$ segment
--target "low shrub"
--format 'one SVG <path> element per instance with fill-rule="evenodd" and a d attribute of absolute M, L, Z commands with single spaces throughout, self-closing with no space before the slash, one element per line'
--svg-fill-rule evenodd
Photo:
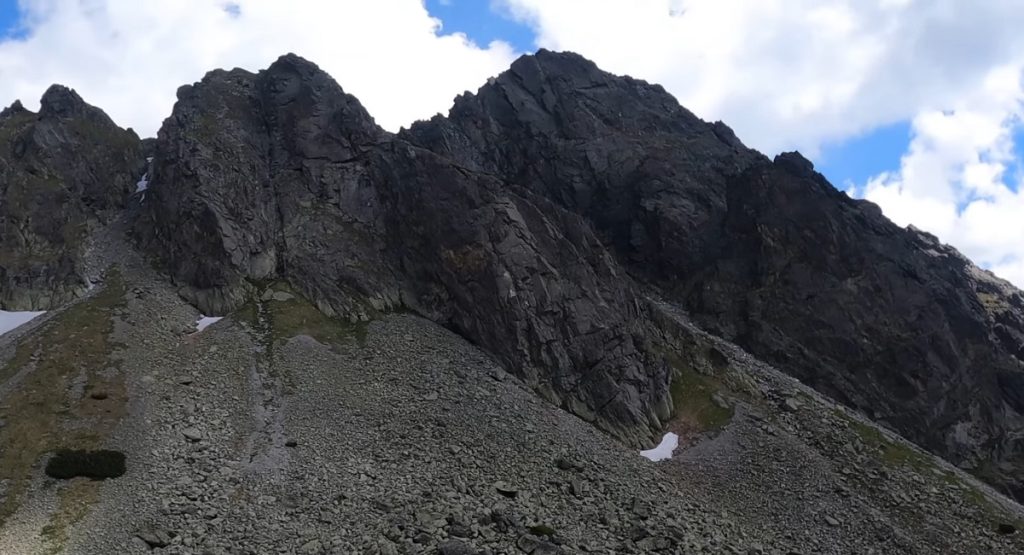
<path fill-rule="evenodd" d="M 110 450 L 97 450 L 93 451 L 79 450 L 60 450 L 49 460 L 45 468 L 46 475 L 60 479 L 70 479 L 76 477 L 85 477 L 97 480 L 120 477 L 126 472 L 125 456 L 122 452 Z"/>

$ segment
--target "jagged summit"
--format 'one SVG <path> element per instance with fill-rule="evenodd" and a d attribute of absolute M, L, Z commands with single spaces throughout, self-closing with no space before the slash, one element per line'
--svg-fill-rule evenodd
<path fill-rule="evenodd" d="M 507 70 L 481 87 L 476 93 L 467 93 L 457 97 L 447 117 L 436 116 L 428 122 L 416 122 L 407 133 L 412 141 L 427 144 L 436 149 L 448 149 L 458 155 L 459 145 L 444 142 L 462 141 L 487 145 L 501 135 L 511 131 L 533 137 L 586 142 L 605 135 L 629 137 L 634 140 L 652 141 L 674 135 L 670 140 L 697 135 L 714 135 L 731 150 L 747 150 L 728 127 L 719 122 L 709 125 L 684 108 L 662 87 L 631 78 L 612 75 L 599 69 L 594 63 L 574 53 L 556 53 L 542 49 L 535 54 L 522 56 Z M 476 166 L 484 161 L 459 160 Z"/>
<path fill-rule="evenodd" d="M 58 84 L 54 84 L 48 88 L 40 100 L 40 117 L 69 117 L 75 115 L 88 108 L 88 106 L 75 90 Z"/>
<path fill-rule="evenodd" d="M 770 159 L 741 145 L 724 125 L 702 122 L 658 86 L 606 73 L 578 55 L 542 51 L 522 58 L 476 93 L 458 97 L 448 117 L 417 123 L 393 138 L 380 131 L 359 104 L 313 64 L 287 55 L 261 74 L 197 84 L 194 101 L 180 101 L 156 160 L 150 221 L 176 279 L 203 310 L 226 312 L 244 301 L 247 281 L 285 275 L 330 312 L 363 319 L 374 311 L 406 307 L 444 323 L 502 356 L 553 402 L 624 437 L 650 437 L 670 411 L 666 374 L 658 370 L 659 346 L 649 344 L 651 317 L 632 279 L 652 285 L 691 312 L 698 322 L 847 403 L 872 412 L 916 440 L 969 466 L 1022 450 L 1009 432 L 1022 424 L 1008 384 L 1021 372 L 1017 346 L 1024 324 L 1011 302 L 996 322 L 977 297 L 991 294 L 963 264 L 933 257 L 871 205 L 837 191 L 797 152 Z M 180 159 L 184 143 L 215 153 Z M 204 210 L 179 211 L 193 193 Z M 224 114 L 216 127 L 204 123 L 204 113 Z M 228 160 L 242 171 L 226 175 L 217 170 Z M 191 167 L 189 176 L 175 177 L 181 167 Z M 602 339 L 579 344 L 591 332 Z M 964 426 L 979 426 L 977 433 L 963 434 Z"/>
<path fill-rule="evenodd" d="M 100 109 L 87 103 L 75 90 L 60 84 L 52 84 L 44 93 L 40 100 L 40 109 L 37 115 L 24 107 L 20 100 L 16 100 L 8 107 L 0 111 L 0 120 L 18 114 L 32 114 L 37 116 L 41 119 L 71 119 L 77 117 L 95 119 L 99 125 L 107 127 L 114 125 L 111 119 Z"/>
<path fill-rule="evenodd" d="M 138 148 L 139 139 L 132 131 L 119 129 L 103 111 L 87 104 L 73 90 L 54 84 L 43 95 L 38 115 L 27 110 L 17 101 L 0 115 L 0 254 L 0 307 L 7 309 L 45 309 L 65 304 L 87 291 L 90 276 L 82 264 L 82 251 L 90 231 L 113 218 L 123 207 L 145 165 Z"/>
<path fill-rule="evenodd" d="M 1009 503 L 960 499 L 966 478 L 779 374 L 770 364 L 1014 495 L 1024 491 L 1024 296 L 926 235 L 893 225 L 876 206 L 835 190 L 799 152 L 769 158 L 744 146 L 725 123 L 700 120 L 658 85 L 610 74 L 577 54 L 542 51 L 522 57 L 475 93 L 459 96 L 450 112 L 391 135 L 380 128 L 360 103 L 313 63 L 289 53 L 263 71 L 217 70 L 178 90 L 178 100 L 155 140 L 144 145 L 65 87 L 48 90 L 39 118 L 18 117 L 13 107 L 0 120 L 0 226 L 0 302 L 6 307 L 56 308 L 87 292 L 90 269 L 124 251 L 126 318 L 170 314 L 145 329 L 159 337 L 163 363 L 143 347 L 126 348 L 166 381 L 137 380 L 133 388 L 147 399 L 174 398 L 178 360 L 202 376 L 225 374 L 197 409 L 182 405 L 189 427 L 168 423 L 161 431 L 202 446 L 204 431 L 225 429 L 241 408 L 214 409 L 240 403 L 260 417 L 248 439 L 221 443 L 196 459 L 177 447 L 144 451 L 181 460 L 242 461 L 201 475 L 254 476 L 300 468 L 318 488 L 334 482 L 308 466 L 336 448 L 312 449 L 289 460 L 282 430 L 311 434 L 326 445 L 314 415 L 338 415 L 354 446 L 364 447 L 360 415 L 374 414 L 373 426 L 412 417 L 415 431 L 387 429 L 386 438 L 413 434 L 426 462 L 475 481 L 416 499 L 463 499 L 474 510 L 485 489 L 529 512 L 530 495 L 519 497 L 510 477 L 532 482 L 541 471 L 521 456 L 500 455 L 512 468 L 499 485 L 479 483 L 482 460 L 498 460 L 490 446 L 506 433 L 526 453 L 535 432 L 547 442 L 576 441 L 581 419 L 632 449 L 653 446 L 667 429 L 680 434 L 696 480 L 731 493 L 724 498 L 743 526 L 769 537 L 778 551 L 819 549 L 831 529 L 850 550 L 965 552 L 980 541 L 996 549 L 1016 545 L 988 530 Z M 709 546 L 687 543 L 686 524 L 663 520 L 676 508 L 649 513 L 645 494 L 608 518 L 588 501 L 626 506 L 615 469 L 646 473 L 607 461 L 605 447 L 587 448 L 589 487 L 572 481 L 543 490 L 564 512 L 577 549 L 581 518 L 603 523 L 600 552 L 675 552 Z M 445 506 L 452 519 L 416 514 L 409 524 L 375 491 L 362 501 L 396 523 L 382 544 L 439 546 L 435 531 L 494 548 L 513 534 L 520 550 L 556 549 L 547 527 L 504 518 L 506 506 L 487 507 L 486 518 Z M 180 330 L 196 311 L 231 325 L 216 349 Z M 510 390 L 520 386 L 565 412 L 547 421 Z M 803 488 L 783 510 L 761 498 L 739 503 L 745 489 L 777 499 L 781 483 Z M 916 521 L 892 507 L 889 488 L 916 490 L 931 487 L 897 504 L 917 503 Z M 442 454 L 417 433 L 446 442 L 446 428 L 476 439 Z M 503 371 L 470 372 L 458 362 L 485 352 Z M 217 397 L 238 381 L 253 392 L 253 405 Z M 810 539 L 790 539 L 783 531 L 816 523 L 827 525 Z M 393 385 L 407 373 L 437 389 L 408 398 L 419 384 Z M 384 465 L 390 481 L 415 472 L 402 463 Z M 243 481 L 233 485 L 258 498 L 278 497 Z M 464 394 L 468 421 L 448 422 Z M 371 411 L 346 393 L 379 398 Z M 850 502 L 850 526 L 832 512 Z M 553 466 L 560 472 L 585 472 L 570 461 Z M 281 367 L 303 378 L 286 387 Z M 184 526 L 204 507 L 175 516 Z M 907 522 L 942 522 L 922 532 Z M 422 420 L 402 411 L 421 406 Z"/>
<path fill-rule="evenodd" d="M 0 119 L 4 119 L 8 117 L 28 111 L 22 104 L 20 100 L 15 100 L 11 105 L 7 107 L 0 111 Z"/>
<path fill-rule="evenodd" d="M 225 314 L 245 303 L 254 280 L 285 278 L 328 312 L 346 319 L 366 320 L 380 313 L 405 308 L 444 323 L 492 350 L 550 400 L 638 445 L 651 442 L 671 409 L 667 368 L 649 348 L 635 343 L 642 334 L 641 305 L 584 222 L 527 193 L 509 190 L 491 176 L 468 173 L 451 161 L 382 132 L 358 102 L 313 64 L 288 55 L 260 74 L 210 75 L 181 98 L 159 137 L 149 191 L 152 199 L 136 229 L 154 252 L 159 252 L 184 295 L 208 313 Z M 228 174 L 220 170 L 226 163 L 236 169 Z"/>
<path fill-rule="evenodd" d="M 270 65 L 265 71 L 269 73 L 281 74 L 294 72 L 301 80 L 319 80 L 325 77 L 332 80 L 317 64 L 293 53 L 288 53 L 281 56 Z"/>

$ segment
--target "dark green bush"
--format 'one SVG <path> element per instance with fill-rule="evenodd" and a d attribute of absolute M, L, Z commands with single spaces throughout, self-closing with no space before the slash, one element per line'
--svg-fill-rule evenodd
<path fill-rule="evenodd" d="M 49 460 L 45 468 L 45 473 L 51 477 L 61 479 L 70 479 L 76 477 L 86 477 L 97 480 L 120 477 L 126 472 L 125 456 L 122 452 L 110 450 L 98 450 L 94 451 L 78 450 L 60 450 Z"/>

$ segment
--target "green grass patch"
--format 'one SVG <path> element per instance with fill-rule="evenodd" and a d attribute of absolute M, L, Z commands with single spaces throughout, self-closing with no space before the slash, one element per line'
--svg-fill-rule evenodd
<path fill-rule="evenodd" d="M 283 282 L 274 282 L 266 288 L 258 288 L 260 298 L 251 301 L 239 310 L 238 317 L 253 323 L 256 328 L 266 334 L 272 345 L 302 335 L 307 335 L 326 345 L 339 345 L 354 341 L 361 346 L 365 345 L 369 325 L 369 321 L 351 322 L 327 316 L 303 296 Z M 284 294 L 291 297 L 284 300 L 271 299 L 263 300 L 263 295 L 268 289 L 274 293 Z"/>
<path fill-rule="evenodd" d="M 923 454 L 902 443 L 895 442 L 886 437 L 883 432 L 876 427 L 850 417 L 843 413 L 837 413 L 849 423 L 850 427 L 866 445 L 879 451 L 881 461 L 890 466 L 908 466 L 919 472 L 926 472 L 936 468 L 930 457 Z"/>
<path fill-rule="evenodd" d="M 88 513 L 90 508 L 97 500 L 99 493 L 99 482 L 84 478 L 77 478 L 72 480 L 57 493 L 57 507 L 51 515 L 49 523 L 43 527 L 40 534 L 44 544 L 44 555 L 58 555 L 65 552 L 65 548 L 71 526 L 82 520 Z"/>
<path fill-rule="evenodd" d="M 673 369 L 673 374 L 670 388 L 674 409 L 672 421 L 679 432 L 688 435 L 717 430 L 725 426 L 733 418 L 734 410 L 730 407 L 724 407 L 715 402 L 713 397 L 723 388 L 722 382 L 716 377 L 703 374 L 691 368 L 675 355 L 668 353 L 666 357 Z"/>
<path fill-rule="evenodd" d="M 112 378 L 103 377 L 100 371 L 111 365 L 110 354 L 114 346 L 109 339 L 113 330 L 112 311 L 123 303 L 124 286 L 118 272 L 110 271 L 104 288 L 93 296 L 69 307 L 22 341 L 15 355 L 3 368 L 2 375 L 11 376 L 27 363 L 36 365 L 0 404 L 0 415 L 8 424 L 0 430 L 0 479 L 10 480 L 7 495 L 0 500 L 0 526 L 17 509 L 33 477 L 32 468 L 45 454 L 62 449 L 98 449 L 125 412 L 127 397 L 123 379 L 119 374 Z M 108 395 L 104 400 L 95 400 L 86 395 L 74 399 L 70 394 L 72 381 L 83 373 L 86 379 L 86 391 L 103 389 Z"/>
<path fill-rule="evenodd" d="M 1005 512 L 997 508 L 982 491 L 962 479 L 954 472 L 940 469 L 931 456 L 919 452 L 907 445 L 890 439 L 878 428 L 855 419 L 841 411 L 834 409 L 833 414 L 848 423 L 850 429 L 856 433 L 863 443 L 877 452 L 881 463 L 892 468 L 909 468 L 926 479 L 933 478 L 943 487 L 957 489 L 966 503 L 975 507 L 994 531 L 1002 523 L 1012 524 L 1020 530 L 1024 522 L 1014 517 L 1008 518 Z"/>
<path fill-rule="evenodd" d="M 108 125 L 85 118 L 77 118 L 70 121 L 70 129 L 83 140 L 95 144 L 101 144 L 110 145 L 115 152 L 119 151 L 130 152 L 138 147 L 138 139 L 129 132 L 112 125 Z"/>
<path fill-rule="evenodd" d="M 325 315 L 311 302 L 283 281 L 255 283 L 255 295 L 232 315 L 234 320 L 249 324 L 255 339 L 263 345 L 269 365 L 269 372 L 280 379 L 286 394 L 292 394 L 297 387 L 292 375 L 281 371 L 275 363 L 275 349 L 282 343 L 297 336 L 305 335 L 331 348 L 354 343 L 361 347 L 365 345 L 369 322 L 352 323 Z"/>

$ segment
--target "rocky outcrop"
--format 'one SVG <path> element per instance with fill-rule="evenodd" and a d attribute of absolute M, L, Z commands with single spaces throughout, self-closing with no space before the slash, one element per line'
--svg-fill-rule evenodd
<path fill-rule="evenodd" d="M 707 230 L 709 247 L 716 236 L 728 241 L 706 249 L 699 270 L 677 282 L 677 296 L 706 328 L 738 342 L 762 358 L 781 366 L 810 385 L 896 429 L 920 444 L 1020 494 L 1024 472 L 1024 448 L 1018 435 L 1024 426 L 1018 386 L 1024 374 L 1019 342 L 1024 329 L 1019 292 L 975 267 L 956 251 L 919 232 L 899 228 L 883 217 L 876 206 L 840 194 L 798 154 L 787 154 L 749 169 L 728 184 L 728 212 L 721 228 Z"/>
<path fill-rule="evenodd" d="M 48 91 L 38 115 L 16 104 L 0 113 L 0 175 L 3 179 L 0 303 L 9 308 L 43 308 L 76 296 L 88 285 L 79 258 L 88 231 L 120 209 L 144 169 L 152 181 L 133 231 L 190 301 L 207 314 L 224 314 L 247 302 L 263 281 L 285 279 L 329 314 L 360 321 L 399 308 L 427 316 L 483 346 L 546 398 L 631 443 L 648 445 L 673 410 L 663 343 L 672 340 L 647 305 L 646 292 L 684 308 L 699 324 L 1011 492 L 1024 493 L 1024 420 L 1024 296 L 928 235 L 891 224 L 877 207 L 836 191 L 796 152 L 769 159 L 743 145 L 725 124 L 702 122 L 657 85 L 607 74 L 580 56 L 542 51 L 522 58 L 475 93 L 458 97 L 452 111 L 393 136 L 379 128 L 361 105 L 315 65 L 289 54 L 263 72 L 217 71 L 178 91 L 178 101 L 156 140 L 144 144 L 61 86 Z"/>
<path fill-rule="evenodd" d="M 660 86 L 602 72 L 592 62 L 573 54 L 558 54 L 542 50 L 535 56 L 523 56 L 509 69 L 477 92 L 457 98 L 449 116 L 415 124 L 404 137 L 473 169 L 494 175 L 530 190 L 588 218 L 622 260 L 659 276 L 693 266 L 698 255 L 688 239 L 700 229 L 718 224 L 726 208 L 726 182 L 763 156 L 744 147 L 724 123 L 707 124 L 689 112 Z"/>
<path fill-rule="evenodd" d="M 582 217 L 529 190 L 466 167 L 380 130 L 359 103 L 313 64 L 289 54 L 258 75 L 239 70 L 212 72 L 201 83 L 179 89 L 179 100 L 158 137 L 146 213 L 136 227 L 141 240 L 159 255 L 184 294 L 207 313 L 222 313 L 237 307 L 250 297 L 253 282 L 285 278 L 326 312 L 345 318 L 365 319 L 382 310 L 411 309 L 456 330 L 493 353 L 544 397 L 634 444 L 648 444 L 671 412 L 668 368 L 645 339 L 643 308 L 625 275 Z"/>
<path fill-rule="evenodd" d="M 100 110 L 85 103 L 75 91 L 55 84 L 43 95 L 39 114 L 29 111 L 18 102 L 0 112 L 0 307 L 13 310 L 48 309 L 78 297 L 88 286 L 88 277 L 82 265 L 82 249 L 91 230 L 107 221 L 123 207 L 143 169 L 138 137 L 130 130 L 121 130 Z"/>
<path fill-rule="evenodd" d="M 797 152 L 769 159 L 743 146 L 725 124 L 701 122 L 658 86 L 605 73 L 579 56 L 541 51 L 457 102 L 451 113 L 394 135 L 382 131 L 358 102 L 309 61 L 287 54 L 263 72 L 217 71 L 178 91 L 178 102 L 156 139 L 140 141 L 63 86 L 48 90 L 38 115 L 16 103 L 0 112 L 0 300 L 4 308 L 46 308 L 82 294 L 91 272 L 118 263 L 101 288 L 29 329 L 0 337 L 5 379 L 0 386 L 0 463 L 9 484 L 0 511 L 0 552 L 144 553 L 164 547 L 207 552 L 779 552 L 979 553 L 1020 553 L 1022 507 L 778 370 L 765 360 L 1018 496 L 1024 493 L 1021 435 L 1024 406 L 1024 295 L 924 232 L 896 227 L 874 205 L 840 194 Z M 118 481 L 77 506 L 79 527 L 44 497 L 61 454 L 100 448 L 122 465 L 105 475 Z M 672 460 L 653 463 L 529 394 L 527 388 L 633 446 L 649 446 L 663 429 L 680 434 Z M 145 170 L 150 188 L 125 204 Z M 206 315 L 233 313 L 208 329 Z"/>
<path fill-rule="evenodd" d="M 705 327 L 779 366 L 822 391 L 885 422 L 913 440 L 1017 494 L 1024 493 L 1024 447 L 1021 443 L 1024 315 L 1021 293 L 973 266 L 967 259 L 923 233 L 894 226 L 873 204 L 851 199 L 833 188 L 799 153 L 784 154 L 771 161 L 743 146 L 723 123 L 705 124 L 684 109 L 658 86 L 606 74 L 578 55 L 543 52 L 517 60 L 510 70 L 480 89 L 457 99 L 449 117 L 416 124 L 403 137 L 477 170 L 530 190 L 586 218 L 630 273 L 681 304 Z"/>

